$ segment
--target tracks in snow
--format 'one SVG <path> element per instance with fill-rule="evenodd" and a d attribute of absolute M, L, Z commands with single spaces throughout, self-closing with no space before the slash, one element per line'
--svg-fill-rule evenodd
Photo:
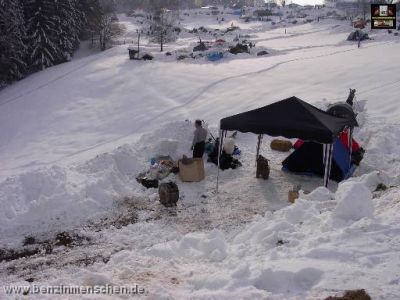
<path fill-rule="evenodd" d="M 394 43 L 390 41 L 370 45 L 359 48 L 355 48 L 335 51 L 330 53 L 313 56 L 292 59 L 276 63 L 269 67 L 257 71 L 244 73 L 239 75 L 229 76 L 216 81 L 204 87 L 194 95 L 189 98 L 185 103 L 172 107 L 156 115 L 128 133 L 89 147 L 64 156 L 52 161 L 43 163 L 35 164 L 36 167 L 50 165 L 95 149 L 121 140 L 138 133 L 142 129 L 150 122 L 153 122 L 162 117 L 174 111 L 185 108 L 197 100 L 208 91 L 221 84 L 230 80 L 254 76 L 268 72 L 280 66 L 295 62 L 318 59 L 319 58 L 327 57 L 354 51 L 361 51 L 364 49 L 381 46 Z M 16 97 L 6 100 L 6 102 L 1 103 L 0 106 L 11 102 L 21 98 L 24 96 L 51 84 L 51 83 L 63 78 L 76 71 L 83 68 L 99 58 L 93 59 L 70 71 L 60 76 L 49 82 Z M 358 91 L 358 94 L 362 94 L 385 87 L 389 85 L 400 83 L 400 79 L 396 81 L 372 88 L 365 91 Z M 15 167 L 17 168 L 0 169 L 0 171 L 9 171 L 18 169 L 22 167 Z"/>

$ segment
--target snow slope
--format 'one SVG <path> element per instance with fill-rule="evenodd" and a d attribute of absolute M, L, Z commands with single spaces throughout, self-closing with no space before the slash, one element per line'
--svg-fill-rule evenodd
<path fill-rule="evenodd" d="M 399 294 L 399 246 L 398 186 L 400 137 L 398 99 L 400 92 L 399 61 L 399 38 L 383 32 L 370 32 L 373 39 L 362 44 L 362 48 L 344 40 L 350 30 L 345 22 L 327 20 L 322 22 L 288 27 L 286 36 L 282 27 L 271 29 L 259 23 L 251 26 L 237 21 L 244 33 L 252 35 L 258 46 L 268 48 L 271 54 L 263 57 L 241 55 L 227 57 L 217 63 L 201 60 L 176 62 L 175 58 L 156 53 L 156 45 L 147 44 L 144 49 L 156 55 L 152 62 L 129 61 L 126 46 L 121 46 L 45 70 L 0 91 L 0 244 L 12 247 L 20 245 L 24 236 L 31 234 L 51 235 L 60 230 L 76 228 L 90 220 L 97 220 L 115 209 L 116 203 L 127 196 L 140 204 L 139 222 L 120 229 L 110 228 L 97 232 L 81 229 L 95 240 L 95 245 L 86 249 L 62 249 L 53 255 L 54 264 L 34 274 L 37 284 L 93 284 L 97 282 L 117 284 L 142 283 L 152 298 L 233 299 L 318 299 L 352 288 L 366 288 L 374 299 L 397 299 Z M 221 172 L 221 193 L 214 195 L 216 168 L 212 165 L 206 165 L 207 179 L 201 183 L 185 184 L 178 181 L 183 196 L 175 213 L 160 208 L 155 190 L 146 190 L 135 182 L 135 176 L 148 166 L 148 160 L 160 150 L 159 141 L 166 138 L 178 140 L 176 155 L 189 154 L 192 124 L 184 119 L 206 118 L 212 132 L 216 133 L 219 118 L 271 103 L 293 95 L 322 107 L 328 103 L 346 99 L 349 87 L 357 89 L 360 127 L 355 134 L 368 151 L 356 175 L 361 175 L 338 185 L 332 183 L 329 191 L 319 187 L 321 179 L 280 173 L 280 163 L 286 155 L 270 151 L 268 136 L 262 150 L 272 161 L 271 179 L 266 182 L 254 179 L 255 135 L 239 134 L 237 142 L 243 153 L 243 169 Z M 11 267 L 35 264 L 44 258 L 36 258 L 0 264 L 1 281 L 8 284 L 23 284 L 30 271 L 9 272 Z M 66 256 L 76 258 L 96 251 L 110 258 L 108 263 L 98 262 L 88 267 L 65 263 Z M 291 206 L 286 203 L 287 190 L 299 182 L 305 190 L 315 190 Z M 195 43 L 197 38 L 188 36 L 167 47 L 169 51 Z M 374 192 L 379 182 L 391 186 L 387 191 Z M 189 20 L 187 27 L 199 25 L 194 18 Z M 223 26 L 208 18 L 209 26 Z"/>

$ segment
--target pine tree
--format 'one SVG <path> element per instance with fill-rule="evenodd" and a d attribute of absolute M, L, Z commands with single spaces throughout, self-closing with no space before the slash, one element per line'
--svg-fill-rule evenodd
<path fill-rule="evenodd" d="M 57 33 L 57 37 L 56 41 L 60 50 L 61 50 L 59 60 L 61 62 L 69 60 L 73 53 L 79 45 L 79 35 L 82 29 L 84 18 L 84 14 L 78 10 L 78 5 L 76 0 L 58 0 L 54 2 L 55 14 L 54 18 L 55 28 L 55 32 Z"/>
<path fill-rule="evenodd" d="M 55 16 L 56 15 L 54 1 L 48 0 L 24 0 L 24 10 L 26 18 L 27 39 L 26 39 L 28 47 L 28 62 L 32 71 L 44 69 L 60 62 L 60 57 L 62 57 L 62 50 L 57 42 L 58 38 L 56 29 Z"/>
<path fill-rule="evenodd" d="M 24 60 L 26 53 L 26 48 L 24 44 L 25 30 L 23 12 L 22 6 L 19 0 L 0 0 L 0 82 L 9 82 L 23 78 L 26 72 L 26 64 Z"/>

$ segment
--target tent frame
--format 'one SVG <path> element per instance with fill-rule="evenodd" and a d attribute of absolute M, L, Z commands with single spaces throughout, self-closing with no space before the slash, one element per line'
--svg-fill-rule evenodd
<path fill-rule="evenodd" d="M 329 144 L 323 144 L 323 154 L 324 176 L 324 185 L 327 189 L 329 182 L 332 164 L 333 152 L 333 143 Z M 227 134 L 227 130 L 221 130 L 220 126 L 219 133 L 218 156 L 218 164 L 217 177 L 216 192 L 219 193 L 219 183 L 220 161 L 220 157 L 222 153 L 223 149 L 223 141 Z M 259 157 L 263 138 L 263 134 L 259 134 L 257 139 L 256 156 L 255 164 L 257 165 L 257 161 Z M 349 139 L 352 139 L 352 130 L 350 127 L 349 135 Z M 350 157 L 351 155 L 351 141 L 350 144 Z"/>

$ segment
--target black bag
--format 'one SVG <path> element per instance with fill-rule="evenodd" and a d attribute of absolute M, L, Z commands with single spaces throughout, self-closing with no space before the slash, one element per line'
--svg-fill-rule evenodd
<path fill-rule="evenodd" d="M 156 179 L 149 179 L 145 177 L 140 177 L 140 176 L 136 178 L 137 182 L 141 183 L 141 184 L 147 188 L 158 188 L 159 184 L 159 181 Z"/>

